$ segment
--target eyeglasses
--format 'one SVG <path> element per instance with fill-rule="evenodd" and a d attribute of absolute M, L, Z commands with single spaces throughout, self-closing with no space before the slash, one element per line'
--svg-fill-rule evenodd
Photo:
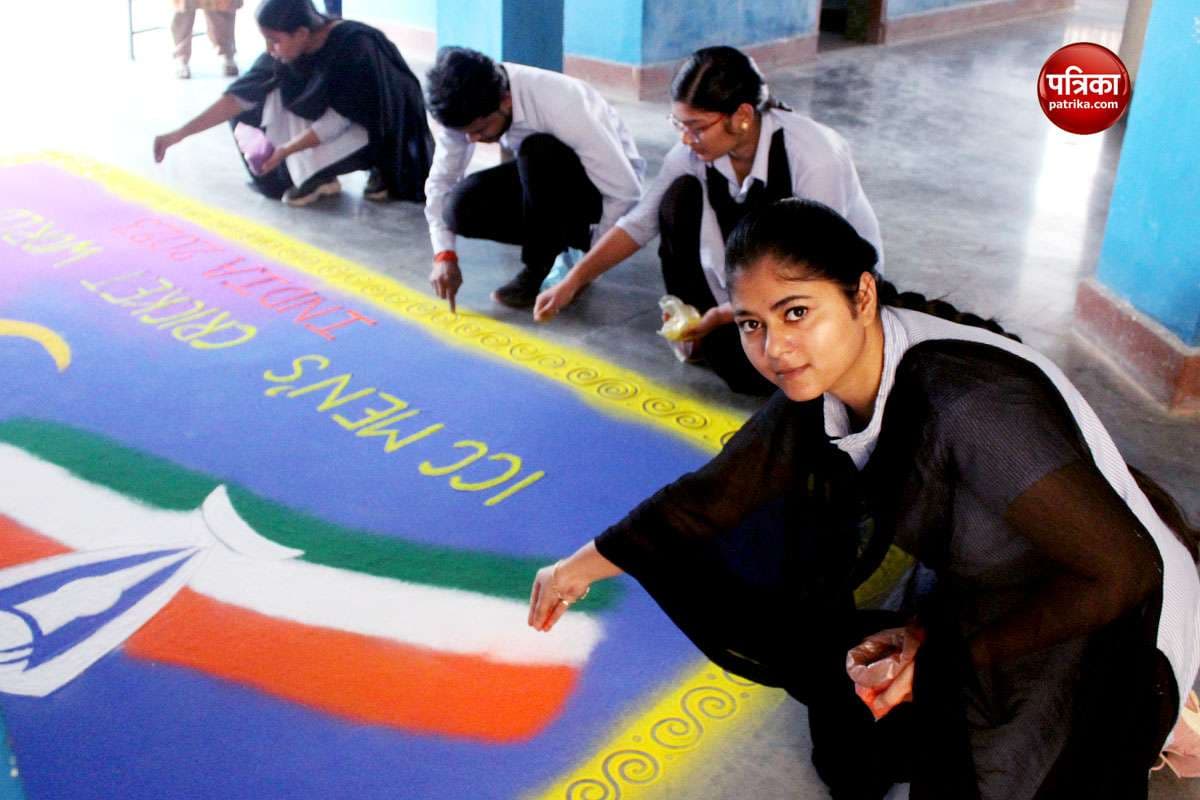
<path fill-rule="evenodd" d="M 694 141 L 699 141 L 707 131 L 716 125 L 723 119 L 725 115 L 721 115 L 711 122 L 703 125 L 687 125 L 672 114 L 668 114 L 667 119 L 674 129 L 681 134 L 685 133 Z"/>

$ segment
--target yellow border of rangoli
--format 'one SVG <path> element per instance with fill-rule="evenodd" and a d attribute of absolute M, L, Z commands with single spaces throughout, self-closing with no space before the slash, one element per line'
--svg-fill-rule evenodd
<path fill-rule="evenodd" d="M 0 158 L 0 167 L 28 163 L 48 163 L 85 178 L 96 180 L 116 195 L 186 219 L 225 238 L 310 275 L 434 333 L 438 337 L 529 370 L 574 389 L 585 401 L 606 411 L 636 418 L 683 438 L 712 453 L 719 449 L 744 421 L 739 414 L 699 402 L 579 350 L 539 339 L 523 330 L 466 309 L 452 315 L 442 303 L 364 267 L 260 225 L 206 205 L 123 170 L 87 158 L 55 152 Z M 668 768 L 674 777 L 701 759 L 718 741 L 783 702 L 786 693 L 741 680 L 704 661 L 639 711 L 627 717 L 587 761 L 529 798 L 539 800 L 609 800 L 650 796 Z M 907 569 L 908 559 L 893 551 L 875 576 L 859 590 L 859 597 L 873 595 Z"/>

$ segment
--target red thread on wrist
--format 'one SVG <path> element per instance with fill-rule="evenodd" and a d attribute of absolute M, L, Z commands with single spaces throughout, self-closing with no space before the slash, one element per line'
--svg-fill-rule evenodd
<path fill-rule="evenodd" d="M 433 259 L 434 263 L 453 262 L 457 263 L 457 255 L 455 250 L 444 250 L 435 254 Z"/>

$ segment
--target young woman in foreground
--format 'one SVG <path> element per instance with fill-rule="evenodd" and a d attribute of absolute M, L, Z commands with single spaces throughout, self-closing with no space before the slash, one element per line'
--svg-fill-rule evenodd
<path fill-rule="evenodd" d="M 705 654 L 725 668 L 766 684 L 781 686 L 809 707 L 814 764 L 835 798 L 883 798 L 893 783 L 909 782 L 912 798 L 1145 798 L 1148 774 L 1200 666 L 1200 583 L 1190 552 L 1155 512 L 1086 401 L 1049 359 L 997 333 L 896 307 L 909 299 L 876 278 L 874 249 L 839 215 L 817 203 L 786 199 L 752 214 L 730 237 L 727 262 L 733 312 L 747 356 L 780 389 L 709 464 L 661 490 L 575 554 L 539 572 L 533 587 L 529 623 L 547 631 L 593 582 L 625 571 L 633 575 Z M 916 625 L 925 633 L 908 678 L 913 697 L 876 723 L 846 674 L 846 652 L 876 630 Z M 891 612 L 855 610 L 852 593 L 894 544 L 918 562 Z M 784 529 L 781 543 L 762 532 Z M 1180 533 L 1194 533 L 1176 516 Z"/>

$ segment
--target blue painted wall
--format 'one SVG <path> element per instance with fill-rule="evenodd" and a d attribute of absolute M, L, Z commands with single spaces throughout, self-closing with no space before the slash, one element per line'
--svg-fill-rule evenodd
<path fill-rule="evenodd" d="M 564 29 L 564 3 L 560 0 L 503 0 L 502 57 L 507 60 L 558 71 L 563 69 Z"/>
<path fill-rule="evenodd" d="M 562 70 L 563 36 L 563 5 L 552 0 L 438 0 L 436 33 L 439 46 L 456 45 L 474 48 L 498 60 L 507 60 L 554 70 Z"/>
<path fill-rule="evenodd" d="M 1196 88 L 1200 83 L 1200 34 L 1197 30 L 1196 7 L 1188 3 L 1156 3 L 1152 9 L 1110 209 L 1097 275 L 1100 281 L 1178 335 L 1186 345 L 1200 345 L 1200 159 L 1197 148 L 1200 114 Z"/>
<path fill-rule="evenodd" d="M 564 49 L 566 53 L 626 64 L 642 64 L 643 15 L 644 0 L 565 0 Z"/>
<path fill-rule="evenodd" d="M 716 44 L 747 45 L 815 33 L 819 8 L 818 0 L 691 0 L 687 2 L 663 2 L 659 0 L 646 0 L 642 63 L 652 63 L 679 60 L 697 48 Z"/>
<path fill-rule="evenodd" d="M 454 45 L 471 47 L 497 59 L 502 58 L 502 40 L 503 18 L 502 0 L 488 0 L 482 3 L 471 0 L 438 0 L 438 8 L 436 29 L 438 46 Z"/>
<path fill-rule="evenodd" d="M 557 41 L 565 53 L 631 65 L 678 61 L 697 48 L 714 44 L 750 45 L 816 33 L 820 0 L 692 0 L 686 3 L 657 0 L 564 0 L 561 12 L 552 0 L 350 0 L 343 9 L 349 18 L 383 22 L 436 30 L 439 44 L 457 44 L 474 47 L 492 55 L 555 68 Z M 955 0 L 893 0 L 893 4 L 951 3 Z"/>
<path fill-rule="evenodd" d="M 395 0 L 343 0 L 343 13 L 348 19 L 361 20 L 370 23 L 375 21 L 388 22 L 413 27 L 434 30 L 437 26 L 437 12 L 438 0 L 404 0 L 400 3 Z M 318 9 L 322 8 L 321 3 L 317 2 Z"/>

